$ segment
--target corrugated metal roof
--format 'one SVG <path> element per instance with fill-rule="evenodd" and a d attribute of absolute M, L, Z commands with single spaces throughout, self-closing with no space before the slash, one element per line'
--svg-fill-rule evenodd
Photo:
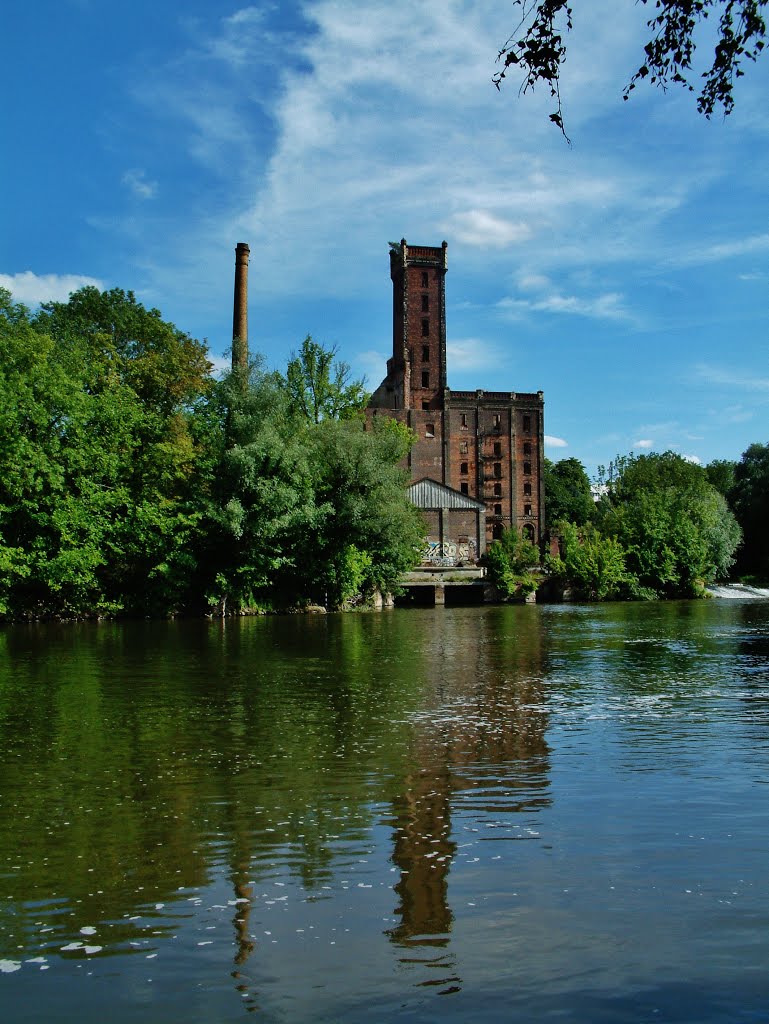
<path fill-rule="evenodd" d="M 485 511 L 485 505 L 468 496 L 428 478 L 424 478 L 411 484 L 408 489 L 408 495 L 411 502 L 420 508 L 429 509 L 449 508 L 477 510 Z"/>

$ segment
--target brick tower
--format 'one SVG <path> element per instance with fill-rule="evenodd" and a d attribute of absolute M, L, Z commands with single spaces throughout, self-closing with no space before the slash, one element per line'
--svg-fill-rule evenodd
<path fill-rule="evenodd" d="M 393 353 L 387 364 L 387 375 L 371 397 L 368 416 L 385 414 L 407 424 L 418 436 L 407 461 L 412 481 L 412 499 L 424 509 L 431 533 L 442 552 L 468 545 L 480 555 L 489 541 L 500 536 L 503 529 L 512 526 L 534 542 L 542 542 L 544 527 L 543 461 L 544 455 L 544 400 L 542 392 L 451 391 L 447 383 L 445 277 L 447 270 L 447 242 L 438 247 L 410 246 L 405 239 L 390 245 L 390 270 L 393 287 Z M 472 514 L 478 519 L 474 530 L 469 520 Z"/>

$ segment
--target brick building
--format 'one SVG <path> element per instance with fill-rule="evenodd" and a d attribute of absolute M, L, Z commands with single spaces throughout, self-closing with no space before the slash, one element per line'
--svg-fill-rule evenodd
<path fill-rule="evenodd" d="M 412 500 L 425 511 L 432 562 L 473 561 L 504 528 L 512 526 L 538 544 L 544 531 L 543 463 L 544 429 L 543 392 L 451 391 L 447 379 L 445 281 L 447 269 L 447 242 L 440 247 L 409 246 L 404 238 L 399 244 L 391 244 L 390 269 L 393 286 L 393 353 L 387 364 L 387 375 L 370 398 L 369 416 L 385 414 L 409 425 L 418 437 L 409 457 Z"/>

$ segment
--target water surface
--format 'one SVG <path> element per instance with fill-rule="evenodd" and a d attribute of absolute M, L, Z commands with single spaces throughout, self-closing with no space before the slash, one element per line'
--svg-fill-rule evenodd
<path fill-rule="evenodd" d="M 769 602 L 715 601 L 670 604 L 426 609 L 379 614 L 205 622 L 54 625 L 5 628 L 0 638 L 0 995 L 4 1021 L 142 1022 L 331 1021 L 769 1021 L 769 788 Z"/>

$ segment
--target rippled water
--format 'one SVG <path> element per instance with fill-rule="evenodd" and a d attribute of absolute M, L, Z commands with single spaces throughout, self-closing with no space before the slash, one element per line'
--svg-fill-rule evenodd
<path fill-rule="evenodd" d="M 292 1022 L 429 1021 L 720 1022 L 769 1021 L 769 601 L 717 601 L 644 605 L 426 609 L 367 615 L 255 619 L 223 623 L 94 624 L 8 628 L 0 633 L 0 1001 L 3 1021 L 225 1022 L 249 1019 Z"/>

